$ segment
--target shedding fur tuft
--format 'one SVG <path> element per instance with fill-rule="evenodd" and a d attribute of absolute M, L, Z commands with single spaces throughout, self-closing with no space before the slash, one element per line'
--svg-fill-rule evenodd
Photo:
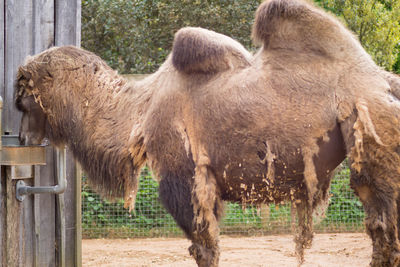
<path fill-rule="evenodd" d="M 304 164 L 304 178 L 308 194 L 308 203 L 311 208 L 313 205 L 314 200 L 314 196 L 315 196 L 318 188 L 317 187 L 318 181 L 315 167 L 314 162 L 314 156 L 318 154 L 319 147 L 316 143 L 316 142 L 312 142 L 302 148 L 302 149 Z"/>
<path fill-rule="evenodd" d="M 384 146 L 384 145 L 381 139 L 376 132 L 375 127 L 371 119 L 368 109 L 367 104 L 362 102 L 359 102 L 355 104 L 358 112 L 358 117 L 361 124 L 363 128 L 362 131 L 368 135 L 374 138 L 376 142 L 380 145 Z"/>
<path fill-rule="evenodd" d="M 272 153 L 270 145 L 266 141 L 267 151 L 265 159 L 267 160 L 268 167 L 267 176 L 267 178 L 273 183 L 275 180 L 275 171 L 274 160 L 276 159 L 276 155 L 273 153 Z"/>
<path fill-rule="evenodd" d="M 306 200 L 301 200 L 295 207 L 298 217 L 298 225 L 294 227 L 295 231 L 294 241 L 296 245 L 295 248 L 296 255 L 298 262 L 298 266 L 301 266 L 304 262 L 304 253 L 305 249 L 311 248 L 314 234 L 313 231 L 313 220 L 312 215 L 313 211 L 309 204 Z M 292 214 L 292 218 L 294 217 Z"/>

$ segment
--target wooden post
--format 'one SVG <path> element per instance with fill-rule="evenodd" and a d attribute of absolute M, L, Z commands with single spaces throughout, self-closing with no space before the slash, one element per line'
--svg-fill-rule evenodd
<path fill-rule="evenodd" d="M 3 238 L 2 266 L 24 266 L 31 265 L 31 261 L 34 257 L 32 250 L 33 246 L 32 241 L 32 228 L 30 224 L 24 224 L 24 217 L 30 217 L 32 210 L 32 196 L 24 202 L 21 202 L 16 199 L 15 188 L 18 180 L 12 178 L 10 166 L 3 166 L 1 169 L 3 181 L 3 185 L 5 185 L 5 190 L 1 193 L 5 194 L 5 206 L 2 207 L 2 214 L 5 218 L 5 230 Z M 24 180 L 27 185 L 33 185 L 33 179 L 29 178 Z"/>
<path fill-rule="evenodd" d="M 81 38 L 81 0 L 55 0 L 56 4 L 56 8 L 55 39 L 55 46 L 67 45 L 71 45 L 80 46 Z"/>
<path fill-rule="evenodd" d="M 67 253 L 69 255 L 75 254 L 75 257 L 65 257 L 65 266 L 81 266 L 81 214 L 81 190 L 80 183 L 81 176 L 77 176 L 78 173 L 76 163 L 71 152 L 67 149 L 67 176 L 68 186 L 65 194 L 65 209 L 69 211 L 69 215 L 65 219 L 65 225 L 68 229 L 65 233 L 64 239 L 59 240 L 58 243 L 74 244 L 75 249 L 70 245 L 66 247 Z M 80 46 L 81 36 L 81 0 L 55 0 L 55 46 L 70 45 Z M 76 211 L 72 213 L 71 211 Z"/>
<path fill-rule="evenodd" d="M 66 267 L 66 259 L 65 255 L 66 251 L 66 226 L 65 207 L 65 203 L 64 194 L 59 194 L 56 196 L 57 200 L 57 227 L 58 237 L 57 235 L 58 243 L 58 249 L 57 253 L 58 257 L 58 267 Z M 65 148 L 61 149 L 56 149 L 56 154 L 55 158 L 57 159 L 57 184 L 60 184 L 61 179 L 66 179 L 66 170 L 65 172 L 66 165 L 65 152 Z"/>
<path fill-rule="evenodd" d="M 19 255 L 21 249 L 20 244 L 20 235 L 22 231 L 20 231 L 21 222 L 20 217 L 21 215 L 22 203 L 17 200 L 15 196 L 15 189 L 16 181 L 12 181 L 10 175 L 10 167 L 4 167 L 5 180 L 6 184 L 6 208 L 5 206 L 6 225 L 5 240 L 3 240 L 3 245 L 5 248 L 5 252 L 3 256 L 3 266 L 20 266 Z"/>
<path fill-rule="evenodd" d="M 82 171 L 81 167 L 77 162 L 76 167 L 76 183 L 75 188 L 76 210 L 76 223 L 75 230 L 76 228 L 75 243 L 75 267 L 81 267 L 82 265 L 82 218 L 81 214 L 82 210 L 81 205 L 82 207 L 81 196 L 81 183 Z"/>
<path fill-rule="evenodd" d="M 4 1 L 5 0 L 0 0 L 0 70 L 3 72 L 0 72 L 0 94 L 4 101 L 5 89 L 4 83 L 5 73 L 4 74 L 5 67 L 4 65 L 5 61 L 5 57 L 4 59 L 5 51 L 5 45 L 4 47 L 5 42 L 4 38 L 4 34 L 5 24 L 4 26 L 5 19 L 4 15 L 5 13 L 4 6 L 5 8 Z M 0 258 L 2 258 L 1 255 L 1 251 L 0 254 Z M 0 231 L 0 237 L 1 235 L 1 229 Z M 0 118 L 0 120 L 4 119 Z M 2 125 L 4 125 L 1 121 Z"/>
<path fill-rule="evenodd" d="M 56 242 L 56 216 L 55 212 L 56 208 L 56 201 L 54 195 L 46 194 L 36 195 L 34 197 L 40 205 L 40 216 L 38 219 L 40 235 L 39 236 L 39 248 L 38 262 L 39 266 L 57 266 L 56 261 L 56 254 L 55 250 Z M 52 185 L 57 184 L 54 177 L 55 169 L 55 159 L 53 155 L 54 148 L 50 147 L 46 147 L 46 162 L 47 166 L 41 166 L 39 171 L 39 177 L 35 177 L 36 183 L 42 185 Z"/>
<path fill-rule="evenodd" d="M 4 38 L 4 28 L 5 30 L 4 24 L 5 20 L 4 16 L 5 12 L 4 7 L 4 0 L 0 0 L 0 96 L 4 99 L 5 90 L 4 81 L 4 69 L 5 71 L 4 64 L 5 63 L 4 56 L 5 52 L 4 43 L 5 45 Z M 3 252 L 5 247 L 4 242 L 5 215 L 5 181 L 3 173 L 2 174 L 0 169 L 0 259 L 4 259 Z M 2 123 L 3 115 L 0 119 L 0 123 Z M 0 266 L 3 266 L 2 260 L 0 262 Z M 0 131 L 0 136 L 2 133 Z"/>
<path fill-rule="evenodd" d="M 263 204 L 260 207 L 260 211 L 261 221 L 262 227 L 267 228 L 269 227 L 268 223 L 269 221 L 270 213 L 270 209 L 269 205 Z"/>
<path fill-rule="evenodd" d="M 34 267 L 40 267 L 40 221 L 41 223 L 40 217 L 41 219 L 40 212 L 40 196 L 39 194 L 34 196 L 34 249 Z M 40 167 L 35 165 L 34 170 L 34 186 L 40 186 Z"/>

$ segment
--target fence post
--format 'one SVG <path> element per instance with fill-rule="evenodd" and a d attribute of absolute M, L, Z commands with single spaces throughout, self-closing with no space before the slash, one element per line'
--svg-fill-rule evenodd
<path fill-rule="evenodd" d="M 23 204 L 16 199 L 15 190 L 17 181 L 11 179 L 11 175 L 10 166 L 6 166 L 1 168 L 5 178 L 6 188 L 5 187 L 6 199 L 6 205 L 5 209 L 6 225 L 5 241 L 3 241 L 3 245 L 5 249 L 3 257 L 3 266 L 20 266 L 19 255 L 22 252 L 23 248 L 20 241 L 20 235 L 23 231 L 19 228 L 22 227 L 20 218 Z"/>
<path fill-rule="evenodd" d="M 269 205 L 265 204 L 261 204 L 260 208 L 260 212 L 261 222 L 263 228 L 268 228 L 269 225 L 268 225 L 270 214 L 270 209 Z"/>

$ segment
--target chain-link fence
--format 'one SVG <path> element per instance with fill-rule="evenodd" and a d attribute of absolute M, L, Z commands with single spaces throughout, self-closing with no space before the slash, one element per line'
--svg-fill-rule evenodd
<path fill-rule="evenodd" d="M 89 188 L 84 179 L 82 190 L 82 225 L 84 238 L 100 238 L 160 237 L 181 236 L 182 232 L 175 223 L 172 217 L 167 213 L 158 200 L 158 183 L 152 179 L 148 170 L 143 170 L 140 180 L 140 189 L 137 197 L 135 213 L 130 213 L 124 209 L 122 201 L 117 203 L 112 203 L 103 200 Z M 260 235 L 270 233 L 286 233 L 291 231 L 291 218 L 290 205 L 276 205 L 248 206 L 244 208 L 238 204 L 226 203 L 224 219 L 221 224 L 221 233 L 235 235 Z M 331 198 L 324 217 L 316 218 L 315 227 L 316 232 L 349 231 L 362 231 L 364 214 L 361 204 L 349 186 L 349 169 L 345 167 L 340 167 L 331 185 Z"/>

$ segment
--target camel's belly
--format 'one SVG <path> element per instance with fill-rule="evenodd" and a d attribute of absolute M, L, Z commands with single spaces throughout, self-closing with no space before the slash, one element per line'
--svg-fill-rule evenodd
<path fill-rule="evenodd" d="M 296 158 L 292 158 L 290 162 L 283 158 L 275 158 L 272 163 L 273 165 L 267 163 L 260 160 L 257 162 L 251 162 L 244 160 L 240 163 L 232 162 L 226 166 L 222 173 L 222 177 L 218 172 L 217 176 L 224 200 L 226 200 L 250 203 L 279 202 L 289 198 L 294 189 L 301 189 L 303 185 L 303 177 L 304 165 L 301 155 Z M 270 167 L 273 171 L 268 171 Z"/>
<path fill-rule="evenodd" d="M 263 154 L 258 153 L 240 155 L 224 165 L 223 168 L 215 168 L 215 173 L 223 198 L 226 200 L 250 203 L 280 202 L 284 200 L 303 198 L 306 193 L 304 181 L 304 161 L 302 149 L 298 146 L 285 150 L 285 154 L 267 155 L 266 160 Z M 328 190 L 333 171 L 344 159 L 346 154 L 344 148 L 342 136 L 338 126 L 328 133 L 329 138 L 328 142 L 318 141 L 319 150 L 318 154 L 313 157 L 315 171 L 318 181 L 318 189 L 323 190 Z"/>

